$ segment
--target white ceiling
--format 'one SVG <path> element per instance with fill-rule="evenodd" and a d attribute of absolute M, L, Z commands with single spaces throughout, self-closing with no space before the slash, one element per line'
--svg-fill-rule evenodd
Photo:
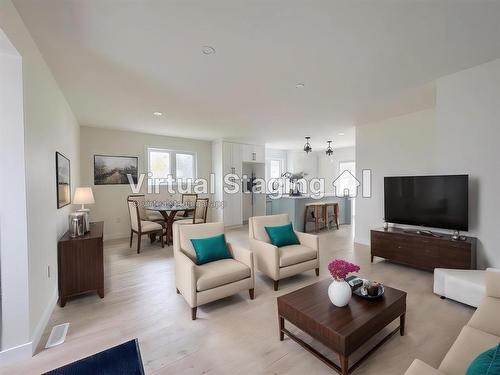
<path fill-rule="evenodd" d="M 265 142 L 268 146 L 280 148 L 302 147 L 304 135 L 311 135 L 313 147 L 322 147 L 333 137 L 335 147 L 354 145 L 354 124 L 409 109 L 419 109 L 433 105 L 432 81 L 438 77 L 500 57 L 500 2 L 475 0 L 380 0 L 376 1 L 292 0 L 176 0 L 85 0 L 13 0 L 44 56 L 81 124 L 203 139 L 225 138 L 244 141 Z M 215 46 L 216 54 L 207 56 L 200 53 L 203 45 Z M 153 111 L 165 112 L 163 117 L 152 116 Z M 301 90 L 295 87 L 298 82 L 306 84 Z"/>

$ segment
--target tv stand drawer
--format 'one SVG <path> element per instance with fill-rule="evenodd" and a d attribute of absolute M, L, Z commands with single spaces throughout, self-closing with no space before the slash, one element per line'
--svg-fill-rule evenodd
<path fill-rule="evenodd" d="M 449 235 L 443 234 L 439 237 L 430 237 L 410 232 L 406 232 L 400 229 L 390 228 L 389 230 L 377 229 L 371 231 L 371 254 L 372 262 L 374 256 L 381 257 L 396 263 L 400 263 L 406 265 L 431 271 L 435 268 L 476 269 L 476 239 L 471 237 L 464 241 L 453 241 Z"/>

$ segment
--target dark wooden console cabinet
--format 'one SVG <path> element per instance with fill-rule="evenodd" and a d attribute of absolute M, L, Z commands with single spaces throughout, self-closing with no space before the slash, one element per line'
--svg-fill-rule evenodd
<path fill-rule="evenodd" d="M 104 298 L 104 276 L 103 253 L 103 222 L 95 222 L 90 224 L 90 231 L 83 236 L 74 238 L 70 237 L 68 232 L 58 241 L 58 275 L 59 297 L 60 306 L 64 308 L 67 298 L 70 296 L 96 291 L 101 298 Z"/>
<path fill-rule="evenodd" d="M 435 268 L 476 269 L 476 245 L 477 239 L 473 237 L 468 237 L 463 241 L 453 240 L 449 234 L 437 233 L 440 237 L 435 237 L 401 229 L 401 228 L 390 227 L 386 230 L 382 228 L 380 229 L 371 230 L 371 259 L 373 263 L 373 256 L 381 257 L 393 262 L 431 271 Z"/>

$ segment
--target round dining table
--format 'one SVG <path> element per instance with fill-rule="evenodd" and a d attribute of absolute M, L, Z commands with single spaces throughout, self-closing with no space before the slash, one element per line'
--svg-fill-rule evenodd
<path fill-rule="evenodd" d="M 184 203 L 156 203 L 145 207 L 146 210 L 155 211 L 160 213 L 163 217 L 165 222 L 166 228 L 166 240 L 167 246 L 171 244 L 172 233 L 173 223 L 174 223 L 176 214 L 180 211 L 184 211 L 184 215 L 186 218 L 188 213 L 194 211 L 195 209 L 192 204 Z"/>

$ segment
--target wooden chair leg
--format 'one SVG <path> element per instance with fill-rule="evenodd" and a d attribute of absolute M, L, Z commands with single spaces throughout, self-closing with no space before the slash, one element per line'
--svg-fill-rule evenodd
<path fill-rule="evenodd" d="M 159 233 L 159 234 L 161 241 L 161 245 L 163 249 L 164 247 L 164 242 L 163 231 L 162 229 Z"/>
<path fill-rule="evenodd" d="M 137 254 L 141 253 L 140 252 L 141 242 L 141 233 L 138 233 L 137 248 Z"/>
<path fill-rule="evenodd" d="M 274 291 L 278 291 L 279 285 L 279 280 L 274 280 Z"/>
<path fill-rule="evenodd" d="M 131 229 L 130 238 L 130 247 L 129 245 L 130 249 L 132 247 L 133 237 L 133 232 Z"/>
<path fill-rule="evenodd" d="M 318 268 L 315 269 L 316 276 L 319 276 L 320 269 Z"/>
<path fill-rule="evenodd" d="M 249 289 L 249 295 L 251 300 L 255 299 L 254 298 L 254 288 L 250 288 L 252 289 Z"/>
<path fill-rule="evenodd" d="M 198 307 L 194 307 L 192 308 L 191 309 L 191 314 L 192 320 L 196 320 L 197 308 Z"/>
<path fill-rule="evenodd" d="M 307 217 L 308 209 L 306 205 L 305 209 L 304 218 L 304 233 L 307 233 Z"/>

